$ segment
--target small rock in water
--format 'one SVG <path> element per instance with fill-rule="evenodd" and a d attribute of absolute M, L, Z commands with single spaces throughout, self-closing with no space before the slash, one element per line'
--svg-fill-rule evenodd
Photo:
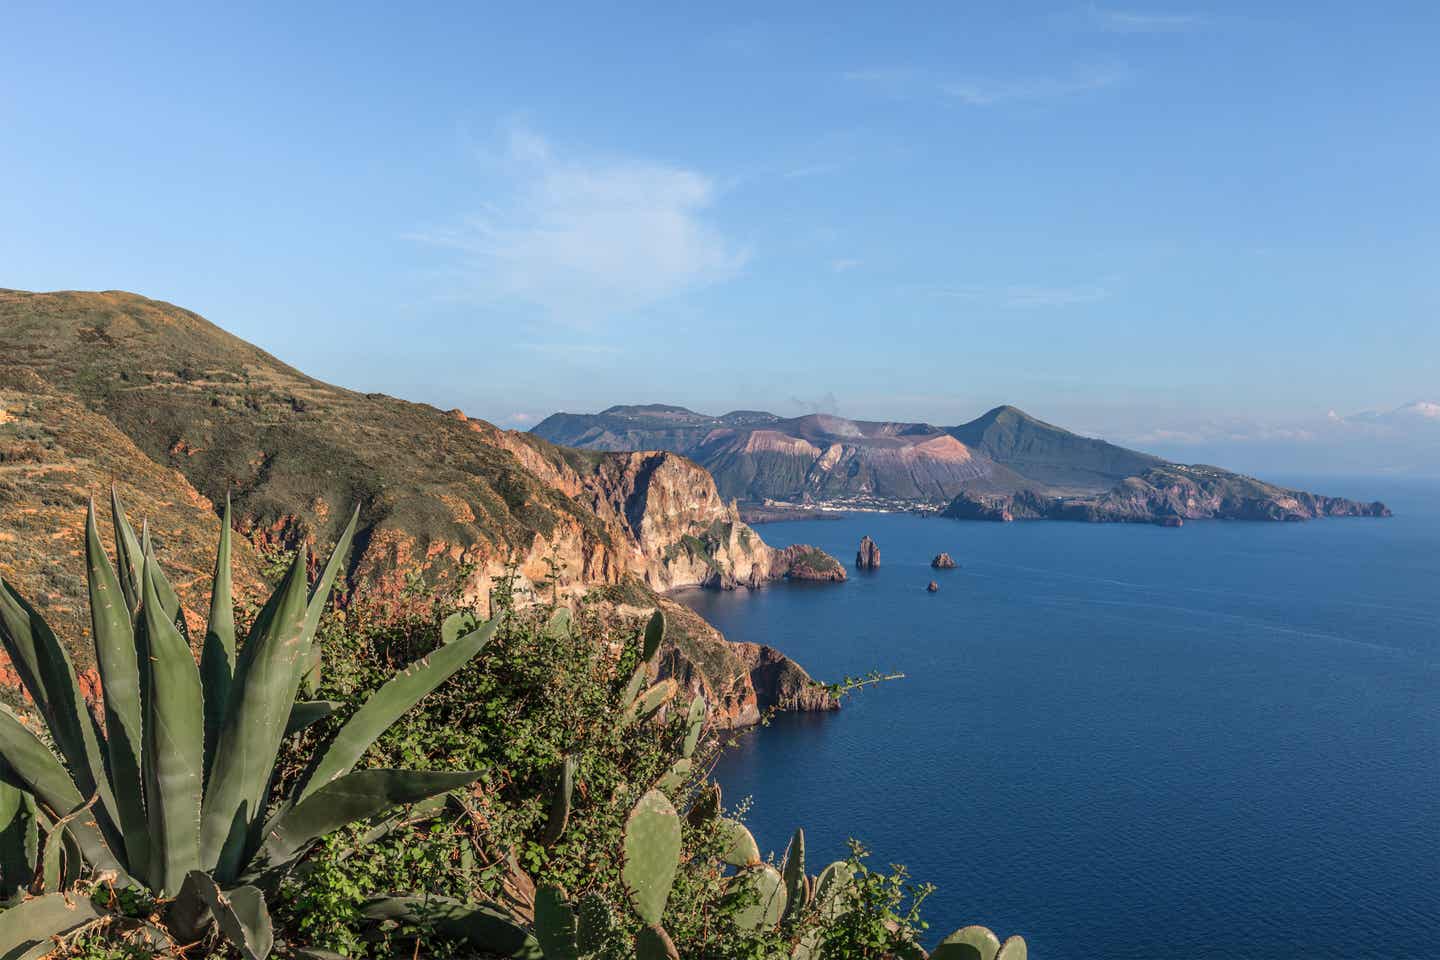
<path fill-rule="evenodd" d="M 929 583 L 927 587 L 927 591 L 933 593 L 938 592 L 939 588 L 937 582 L 932 580 Z"/>
<path fill-rule="evenodd" d="M 939 569 L 955 569 L 958 565 L 947 552 L 941 552 L 932 559 L 931 564 L 932 568 Z"/>
<path fill-rule="evenodd" d="M 857 568 L 874 570 L 880 566 L 880 551 L 877 544 L 867 535 L 861 539 L 857 552 L 856 561 Z"/>

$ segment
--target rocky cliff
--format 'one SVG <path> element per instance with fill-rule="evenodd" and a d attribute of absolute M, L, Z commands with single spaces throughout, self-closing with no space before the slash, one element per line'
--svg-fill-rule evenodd
<path fill-rule="evenodd" d="M 1097 497 L 1053 497 L 1027 490 L 1008 495 L 959 494 L 942 513 L 949 518 L 979 520 L 1053 519 L 1089 522 L 1146 522 L 1177 526 L 1185 520 L 1222 519 L 1257 521 L 1300 521 L 1323 517 L 1351 516 L 1388 517 L 1392 512 L 1381 502 L 1361 502 L 1288 489 L 1214 467 L 1165 464 L 1126 479 Z"/>
<path fill-rule="evenodd" d="M 28 594 L 83 628 L 82 586 L 78 539 L 84 501 L 118 481 L 136 519 L 148 516 L 184 599 L 199 607 L 206 601 L 185 591 L 204 581 L 218 525 L 215 504 L 231 494 L 238 528 L 248 541 L 236 555 L 243 581 L 256 584 L 260 553 L 306 544 L 325 549 L 358 503 L 362 520 L 350 573 L 375 592 L 397 592 L 412 575 L 436 585 L 462 579 L 461 590 L 484 610 L 496 579 L 514 573 L 521 591 L 542 587 L 568 598 L 637 579 L 655 590 L 688 585 L 756 585 L 789 572 L 789 555 L 766 545 L 719 496 L 705 470 L 672 453 L 608 455 L 562 449 L 535 437 L 502 431 L 487 422 L 378 394 L 357 393 L 314 380 L 186 310 L 122 292 L 39 294 L 0 290 L 0 390 L 0 570 Z"/>

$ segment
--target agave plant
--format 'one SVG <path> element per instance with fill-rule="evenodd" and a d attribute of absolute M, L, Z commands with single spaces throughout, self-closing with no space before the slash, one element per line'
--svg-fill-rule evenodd
<path fill-rule="evenodd" d="M 0 814 L 28 811 L 84 860 L 98 880 L 141 887 L 164 902 L 168 934 L 188 944 L 216 928 L 250 960 L 263 960 L 273 943 L 265 896 L 318 839 L 342 826 L 463 787 L 479 774 L 354 768 L 366 750 L 397 718 L 476 655 L 496 630 L 496 621 L 447 630 L 446 643 L 384 684 L 342 725 L 283 797 L 271 799 L 283 738 L 330 714 L 335 704 L 297 699 L 303 680 L 318 668 L 315 628 L 355 533 L 357 510 L 313 587 L 308 583 L 306 550 L 299 549 L 283 581 L 262 608 L 238 653 L 232 604 L 230 506 L 226 504 L 214 575 L 208 624 L 197 666 L 178 596 L 156 562 L 147 527 L 137 538 L 114 491 L 111 502 L 118 573 L 101 543 L 92 502 L 86 520 L 86 555 L 93 640 L 103 695 L 101 723 L 83 701 L 71 659 L 48 625 L 10 585 L 0 580 L 0 637 L 45 726 L 52 749 L 14 712 L 0 708 L 0 773 L 15 795 L 0 790 Z M 107 913 L 89 899 L 62 892 L 59 871 L 42 892 L 0 913 L 0 956 L 19 956 Z M 36 833 L 14 814 L 15 832 L 0 823 L 0 847 L 12 832 L 24 848 L 0 850 L 0 862 L 36 862 Z"/>

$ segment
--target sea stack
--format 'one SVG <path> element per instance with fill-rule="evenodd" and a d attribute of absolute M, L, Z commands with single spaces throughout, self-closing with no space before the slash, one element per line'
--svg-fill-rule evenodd
<path fill-rule="evenodd" d="M 856 558 L 856 568 L 870 570 L 877 569 L 880 565 L 880 550 L 874 541 L 867 534 L 860 542 Z"/>
<path fill-rule="evenodd" d="M 933 593 L 938 592 L 939 588 L 938 583 L 933 580 L 928 583 L 927 588 L 927 592 Z"/>
<path fill-rule="evenodd" d="M 941 552 L 932 559 L 931 564 L 932 568 L 939 569 L 953 569 L 958 566 L 952 557 L 946 552 Z"/>

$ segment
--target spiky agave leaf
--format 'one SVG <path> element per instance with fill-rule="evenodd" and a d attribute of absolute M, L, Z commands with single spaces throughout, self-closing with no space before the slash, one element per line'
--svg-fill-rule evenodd
<path fill-rule="evenodd" d="M 29 899 L 0 913 L 0 957 L 17 958 L 48 955 L 53 948 L 52 938 L 61 935 L 102 917 L 104 913 L 94 905 L 88 896 L 70 896 L 59 892 Z M 30 953 L 37 948 L 45 948 L 39 953 Z"/>
<path fill-rule="evenodd" d="M 199 848 L 204 759 L 204 717 L 201 678 L 187 642 L 166 615 L 157 590 L 157 567 L 152 553 L 146 553 L 142 577 L 143 598 L 137 628 L 145 665 L 145 748 L 142 761 L 148 807 L 151 854 L 148 884 L 155 892 L 177 893 L 187 874 L 200 866 Z"/>
<path fill-rule="evenodd" d="M 99 796 L 95 818 L 112 849 L 123 854 L 123 838 L 114 812 L 116 808 L 102 754 L 102 733 L 82 698 L 71 658 L 42 617 L 7 583 L 0 579 L 0 640 L 40 712 L 81 796 Z M 74 803 L 56 809 L 72 809 Z"/>
<path fill-rule="evenodd" d="M 85 800 L 61 763 L 39 739 L 6 707 L 0 706 L 0 752 L 8 766 L 7 779 L 27 790 L 52 811 L 70 811 L 85 804 Z M 67 826 L 74 834 L 87 860 L 99 870 L 119 872 L 122 867 L 109 848 L 94 818 L 81 817 Z"/>
<path fill-rule="evenodd" d="M 214 751 L 225 716 L 234 675 L 236 657 L 232 575 L 232 518 L 230 498 L 227 492 L 212 584 L 210 610 L 202 650 L 200 669 L 205 696 L 204 709 L 205 736 L 204 745 L 205 771 L 207 778 L 213 762 Z"/>
<path fill-rule="evenodd" d="M 312 842 L 349 823 L 370 818 L 400 805 L 419 802 L 470 784 L 481 774 L 477 771 L 416 771 L 377 768 L 352 772 L 326 785 L 298 804 L 279 813 L 267 827 L 265 842 L 257 858 L 256 866 L 268 871 L 284 867 L 303 853 Z"/>
<path fill-rule="evenodd" d="M 370 696 L 365 703 L 342 727 L 315 761 L 293 798 L 300 803 L 326 784 L 350 771 L 369 747 L 392 724 L 421 699 L 469 662 L 489 641 L 500 623 L 498 618 L 487 622 L 478 629 L 438 648 L 400 671 Z"/>
<path fill-rule="evenodd" d="M 142 769 L 143 735 L 141 677 L 132 618 L 120 581 L 102 545 L 92 499 L 87 510 L 86 527 L 87 576 L 93 641 L 101 684 L 106 725 L 105 742 L 118 826 L 123 837 L 125 860 L 133 875 L 142 880 L 148 878 L 150 854 L 148 817 L 145 804 Z"/>
<path fill-rule="evenodd" d="M 254 824 L 260 820 L 278 751 L 300 681 L 298 669 L 302 653 L 307 599 L 305 551 L 300 549 L 283 582 L 262 609 L 239 656 L 225 720 L 220 729 L 203 808 L 200 851 L 202 868 L 214 870 L 217 881 L 224 883 L 233 880 L 245 860 Z"/>
<path fill-rule="evenodd" d="M 195 870 L 187 875 L 181 893 L 181 898 L 193 898 L 205 906 L 228 941 L 232 943 L 246 960 L 265 960 L 273 946 L 273 929 L 263 892 L 253 886 L 241 886 L 223 890 L 205 871 Z"/>

